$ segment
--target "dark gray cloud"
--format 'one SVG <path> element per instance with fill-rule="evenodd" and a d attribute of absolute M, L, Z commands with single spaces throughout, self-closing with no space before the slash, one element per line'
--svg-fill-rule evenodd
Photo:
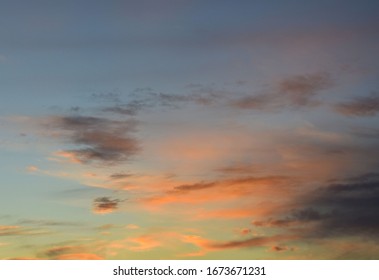
<path fill-rule="evenodd" d="M 136 154 L 140 148 L 138 142 L 131 134 L 136 131 L 136 121 L 132 120 L 120 121 L 87 116 L 73 116 L 63 117 L 59 116 L 53 118 L 53 125 L 66 133 L 63 135 L 73 144 L 80 146 L 80 148 L 70 149 L 65 150 L 66 156 L 69 156 L 82 163 L 89 163 L 93 162 L 110 164 L 128 160 L 132 156 Z"/>
<path fill-rule="evenodd" d="M 368 116 L 372 116 L 376 115 L 379 111 L 379 92 L 375 92 L 370 95 L 363 97 L 357 97 L 350 101 L 345 102 L 337 104 L 334 107 L 337 112 L 343 115 L 350 116 L 363 117 Z"/>
<path fill-rule="evenodd" d="M 316 221 L 318 221 L 325 216 L 319 213 L 319 212 L 312 208 L 305 208 L 307 209 L 296 210 L 292 211 L 289 215 L 283 218 L 271 218 L 266 220 L 260 221 L 255 221 L 252 223 L 254 226 L 261 227 L 287 227 L 303 225 L 305 223 Z"/>
<path fill-rule="evenodd" d="M 333 184 L 321 190 L 319 194 L 310 202 L 322 210 L 327 211 L 328 215 L 321 223 L 318 229 L 318 234 L 323 235 L 342 235 L 351 234 L 349 235 L 361 234 L 372 237 L 379 236 L 379 220 L 377 214 L 379 211 L 379 174 L 369 173 L 337 184 Z"/>
<path fill-rule="evenodd" d="M 111 213 L 118 209 L 118 206 L 121 201 L 122 200 L 117 199 L 113 199 L 108 197 L 98 197 L 100 198 L 96 198 L 93 203 L 93 212 L 97 214 L 104 214 Z"/>
<path fill-rule="evenodd" d="M 303 200 L 298 206 L 294 206 L 294 210 L 283 218 L 275 218 L 253 222 L 254 226 L 269 227 L 286 227 L 289 229 L 294 229 L 303 227 L 307 229 L 304 234 L 307 237 L 314 238 L 340 236 L 363 236 L 373 238 L 379 237 L 379 220 L 377 214 L 379 211 L 379 173 L 368 173 L 336 183 L 318 189 Z"/>

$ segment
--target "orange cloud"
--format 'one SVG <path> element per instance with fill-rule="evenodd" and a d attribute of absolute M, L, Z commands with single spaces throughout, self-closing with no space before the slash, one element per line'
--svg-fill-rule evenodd
<path fill-rule="evenodd" d="M 254 237 L 246 239 L 229 241 L 216 241 L 204 238 L 199 236 L 193 235 L 182 235 L 181 240 L 183 242 L 192 244 L 200 248 L 200 251 L 187 253 L 182 256 L 188 257 L 201 256 L 211 251 L 223 250 L 232 249 L 242 248 L 259 247 L 268 247 L 273 248 L 277 242 L 295 240 L 299 238 L 298 236 L 290 235 L 279 235 L 260 237 Z M 280 247 L 281 250 L 288 247 Z"/>
<path fill-rule="evenodd" d="M 8 260 L 44 260 L 40 258 L 26 257 L 18 257 L 16 258 L 12 258 Z"/>
<path fill-rule="evenodd" d="M 165 206 L 177 204 L 195 204 L 208 206 L 211 203 L 220 202 L 228 202 L 232 203 L 238 200 L 239 205 L 249 203 L 251 206 L 251 201 L 255 201 L 259 198 L 264 201 L 268 200 L 268 205 L 273 206 L 271 202 L 274 195 L 278 200 L 283 201 L 289 198 L 285 196 L 292 188 L 294 184 L 291 178 L 280 176 L 247 177 L 240 177 L 210 182 L 201 182 L 185 184 L 181 184 L 172 188 L 171 190 L 164 192 L 155 196 L 144 198 L 140 201 L 147 207 L 156 209 Z M 263 212 L 257 207 L 249 207 L 234 209 L 227 209 L 213 210 L 208 213 L 201 213 L 202 217 L 228 217 L 232 218 L 248 216 L 255 212 Z M 266 210 L 267 206 L 261 208 Z M 280 204 L 276 201 L 276 205 Z"/>
<path fill-rule="evenodd" d="M 81 161 L 78 157 L 76 153 L 72 151 L 59 151 L 54 154 L 55 156 L 67 159 L 69 162 L 74 163 L 81 163 Z"/>
<path fill-rule="evenodd" d="M 206 170 L 220 162 L 228 160 L 231 155 L 236 156 L 243 156 L 245 149 L 248 149 L 251 144 L 247 133 L 243 130 L 230 128 L 230 133 L 226 134 L 224 129 L 210 129 L 197 126 L 193 127 L 187 126 L 181 126 L 175 128 L 175 133 L 168 131 L 169 134 L 153 143 L 149 143 L 149 146 L 145 147 L 145 152 L 159 163 L 159 166 L 165 166 L 166 170 L 173 169 L 178 173 L 193 174 L 197 174 Z"/>
<path fill-rule="evenodd" d="M 2 225 L 4 226 L 0 226 L 0 231 L 12 230 L 20 228 L 20 226 L 14 226 Z"/>
<path fill-rule="evenodd" d="M 247 235 L 251 233 L 252 232 L 251 229 L 247 228 L 244 228 L 240 230 L 240 234 L 243 235 Z"/>
<path fill-rule="evenodd" d="M 31 173 L 33 173 L 39 171 L 39 168 L 37 166 L 31 165 L 27 167 L 26 170 Z"/>
<path fill-rule="evenodd" d="M 133 224 L 128 224 L 129 225 L 125 226 L 126 229 L 130 229 L 133 230 L 141 228 L 140 227 L 140 226 Z"/>
<path fill-rule="evenodd" d="M 129 245 L 127 245 L 127 249 L 131 250 L 132 251 L 146 251 L 162 246 L 162 243 L 156 235 L 145 235 L 134 238 L 131 238 L 127 239 L 127 243 L 129 243 Z"/>
<path fill-rule="evenodd" d="M 103 260 L 104 258 L 97 255 L 98 254 L 84 253 L 75 253 L 71 254 L 67 254 L 59 255 L 57 258 L 57 260 Z"/>
<path fill-rule="evenodd" d="M 38 235 L 47 234 L 50 232 L 43 230 L 37 229 L 24 227 L 11 225 L 0 225 L 0 236 L 5 236 L 24 235 Z"/>
<path fill-rule="evenodd" d="M 143 252 L 148 252 L 157 248 L 163 248 L 173 250 L 177 250 L 180 246 L 181 243 L 190 243 L 186 241 L 186 235 L 178 232 L 172 231 L 156 231 L 158 232 L 148 233 L 133 237 L 129 237 L 125 239 L 113 241 L 109 243 L 106 243 L 100 246 L 100 249 L 109 250 L 111 249 L 111 254 L 115 255 L 117 251 L 130 251 L 138 253 Z"/>

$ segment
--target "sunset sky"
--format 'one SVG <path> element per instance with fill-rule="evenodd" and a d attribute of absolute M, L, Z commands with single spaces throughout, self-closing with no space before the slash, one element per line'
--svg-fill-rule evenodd
<path fill-rule="evenodd" d="M 179 0 L 123 1 L 119 0 L 17 1 L 3 0 L 0 9 L 0 259 L 331 259 L 379 259 L 379 2 L 375 0 L 296 0 L 185 1 Z"/>

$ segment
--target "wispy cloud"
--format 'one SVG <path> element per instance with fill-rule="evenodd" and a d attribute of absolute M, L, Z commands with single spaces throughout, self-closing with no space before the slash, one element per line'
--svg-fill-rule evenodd
<path fill-rule="evenodd" d="M 42 258 L 43 257 L 48 259 L 59 260 L 100 260 L 105 258 L 99 256 L 99 255 L 92 253 L 88 253 L 88 249 L 83 246 L 73 245 L 67 245 L 65 246 L 58 246 L 52 247 L 46 250 L 40 254 Z"/>
<path fill-rule="evenodd" d="M 246 96 L 239 98 L 236 99 L 230 103 L 231 106 L 238 109 L 247 110 L 263 110 L 274 109 L 280 106 L 281 101 L 282 100 L 278 98 L 278 96 L 268 93 L 267 94 L 263 94 Z"/>
<path fill-rule="evenodd" d="M 335 105 L 335 110 L 339 113 L 343 115 L 349 116 L 364 117 L 375 116 L 379 111 L 379 93 L 375 92 L 368 96 L 357 97 L 350 101 L 340 103 Z"/>
<path fill-rule="evenodd" d="M 121 94 L 118 90 L 114 90 L 114 91 L 98 93 L 94 93 L 91 95 L 91 99 L 98 101 L 102 103 L 107 102 L 116 103 L 121 102 Z"/>
<path fill-rule="evenodd" d="M 275 243 L 285 241 L 290 241 L 298 238 L 297 236 L 291 235 L 274 235 L 276 236 L 260 237 L 255 237 L 247 239 L 241 240 L 222 242 L 210 242 L 204 246 L 207 248 L 210 249 L 231 249 L 240 248 L 253 247 L 268 246 Z"/>
<path fill-rule="evenodd" d="M 216 169 L 214 170 L 222 174 L 227 175 L 235 176 L 238 175 L 250 175 L 256 173 L 260 170 L 257 165 L 251 164 L 242 163 L 238 163 L 236 164 L 224 166 Z"/>
<path fill-rule="evenodd" d="M 137 237 L 133 238 L 129 238 L 126 242 L 130 244 L 126 246 L 129 250 L 138 252 L 141 251 L 148 251 L 153 249 L 159 247 L 163 246 L 163 244 L 159 237 L 160 236 L 152 235 L 144 235 Z"/>
<path fill-rule="evenodd" d="M 329 89 L 334 86 L 334 82 L 329 73 L 325 72 L 319 72 L 317 73 L 291 76 L 281 80 L 273 84 L 270 89 L 266 89 L 264 93 L 249 95 L 234 99 L 230 104 L 234 108 L 245 110 L 257 110 L 266 111 L 281 110 L 284 108 L 289 108 L 312 107 L 321 103 L 315 97 L 323 91 Z"/>
<path fill-rule="evenodd" d="M 39 168 L 38 167 L 34 165 L 31 165 L 27 167 L 26 170 L 30 173 L 34 173 L 39 171 Z"/>
<path fill-rule="evenodd" d="M 110 112 L 122 115 L 131 116 L 137 115 L 140 111 L 152 108 L 163 108 L 178 109 L 190 105 L 197 105 L 210 106 L 225 98 L 225 92 L 221 91 L 216 91 L 212 88 L 206 88 L 202 86 L 200 88 L 192 89 L 192 91 L 179 94 L 175 93 L 168 93 L 156 91 L 150 88 L 139 88 L 127 95 L 128 101 L 123 102 L 119 98 L 114 98 L 113 94 L 110 99 L 108 93 L 107 100 L 113 100 L 114 105 L 110 106 L 105 106 L 103 109 L 104 112 Z"/>
<path fill-rule="evenodd" d="M 316 221 L 320 221 L 325 215 L 323 215 L 317 211 L 311 208 L 307 208 L 309 209 L 305 209 L 294 211 L 288 216 L 284 218 L 280 219 L 270 219 L 263 221 L 255 221 L 254 220 L 253 225 L 257 227 L 288 227 L 302 225 L 305 223 Z"/>
<path fill-rule="evenodd" d="M 129 225 L 125 226 L 126 229 L 135 230 L 140 228 L 141 227 L 135 224 L 127 224 Z"/>
<path fill-rule="evenodd" d="M 19 224 L 26 225 L 41 226 L 39 227 L 49 226 L 56 227 L 56 226 L 60 227 L 64 227 L 66 226 L 70 227 L 83 226 L 83 223 L 67 222 L 63 221 L 47 220 L 26 219 L 25 219 L 22 219 L 18 221 Z"/>
<path fill-rule="evenodd" d="M 133 176 L 133 174 L 125 173 L 114 173 L 112 174 L 108 177 L 112 180 L 120 180 L 128 178 Z"/>
<path fill-rule="evenodd" d="M 259 177 L 249 176 L 242 176 L 240 177 L 228 178 L 224 180 L 205 182 L 204 181 L 190 184 L 184 184 L 176 186 L 162 194 L 144 199 L 144 202 L 150 205 L 162 205 L 174 203 L 204 203 L 205 201 L 234 200 L 242 197 L 255 196 L 263 197 L 271 194 L 285 192 L 292 187 L 293 179 L 285 176 L 263 176 Z"/>
<path fill-rule="evenodd" d="M 60 260 L 103 260 L 104 258 L 96 254 L 88 253 L 75 253 L 73 254 L 66 254 L 60 255 L 55 259 Z"/>
<path fill-rule="evenodd" d="M 297 239 L 299 237 L 295 235 L 277 235 L 261 237 L 254 237 L 240 240 L 224 241 L 215 241 L 198 236 L 192 235 L 187 235 L 182 237 L 182 241 L 193 244 L 201 249 L 199 254 L 205 254 L 208 252 L 218 250 L 240 249 L 243 248 L 270 247 L 278 246 L 275 244 L 282 242 L 289 242 Z"/>
<path fill-rule="evenodd" d="M 174 190 L 179 191 L 193 191 L 205 189 L 211 188 L 216 186 L 216 183 L 214 182 L 204 183 L 206 182 L 199 182 L 201 183 L 197 183 L 188 185 L 182 185 L 174 187 Z"/>
<path fill-rule="evenodd" d="M 312 104 L 312 98 L 320 92 L 327 89 L 331 88 L 334 84 L 334 83 L 329 73 L 321 72 L 322 73 L 317 73 L 305 75 L 297 75 L 283 80 L 279 82 L 278 87 L 279 93 L 286 95 L 286 98 L 289 98 L 290 104 L 297 106 L 308 106 Z"/>
<path fill-rule="evenodd" d="M 293 75 L 280 80 L 271 82 L 270 87 L 260 90 L 264 93 L 252 94 L 246 94 L 235 89 L 218 89 L 214 86 L 194 85 L 187 87 L 183 93 L 168 93 L 156 91 L 150 88 L 145 88 L 137 89 L 133 92 L 126 95 L 128 100 L 125 102 L 119 99 L 121 95 L 112 93 L 97 95 L 93 97 L 105 99 L 108 103 L 113 101 L 114 105 L 104 107 L 103 111 L 129 116 L 135 116 L 142 110 L 161 107 L 175 109 L 192 106 L 225 107 L 231 107 L 235 109 L 250 110 L 258 110 L 271 111 L 286 108 L 313 107 L 321 102 L 315 98 L 321 93 L 333 87 L 335 83 L 331 76 L 328 72 L 315 72 L 317 73 Z"/>
<path fill-rule="evenodd" d="M 32 235 L 41 235 L 50 234 L 50 232 L 39 228 L 37 230 L 36 228 L 24 227 L 16 225 L 0 225 L 0 236 L 13 236 Z"/>
<path fill-rule="evenodd" d="M 282 246 L 278 245 L 276 246 L 272 246 L 269 251 L 276 252 L 282 252 L 291 251 L 295 251 L 295 248 L 294 247 Z"/>

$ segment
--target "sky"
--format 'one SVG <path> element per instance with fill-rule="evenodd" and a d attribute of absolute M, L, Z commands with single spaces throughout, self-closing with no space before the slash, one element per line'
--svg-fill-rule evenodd
<path fill-rule="evenodd" d="M 175 0 L 143 1 L 96 0 L 56 1 L 13 1 L 3 0 L 0 12 L 0 259 L 350 259 L 379 259 L 379 1 L 368 0 L 194 1 Z"/>

